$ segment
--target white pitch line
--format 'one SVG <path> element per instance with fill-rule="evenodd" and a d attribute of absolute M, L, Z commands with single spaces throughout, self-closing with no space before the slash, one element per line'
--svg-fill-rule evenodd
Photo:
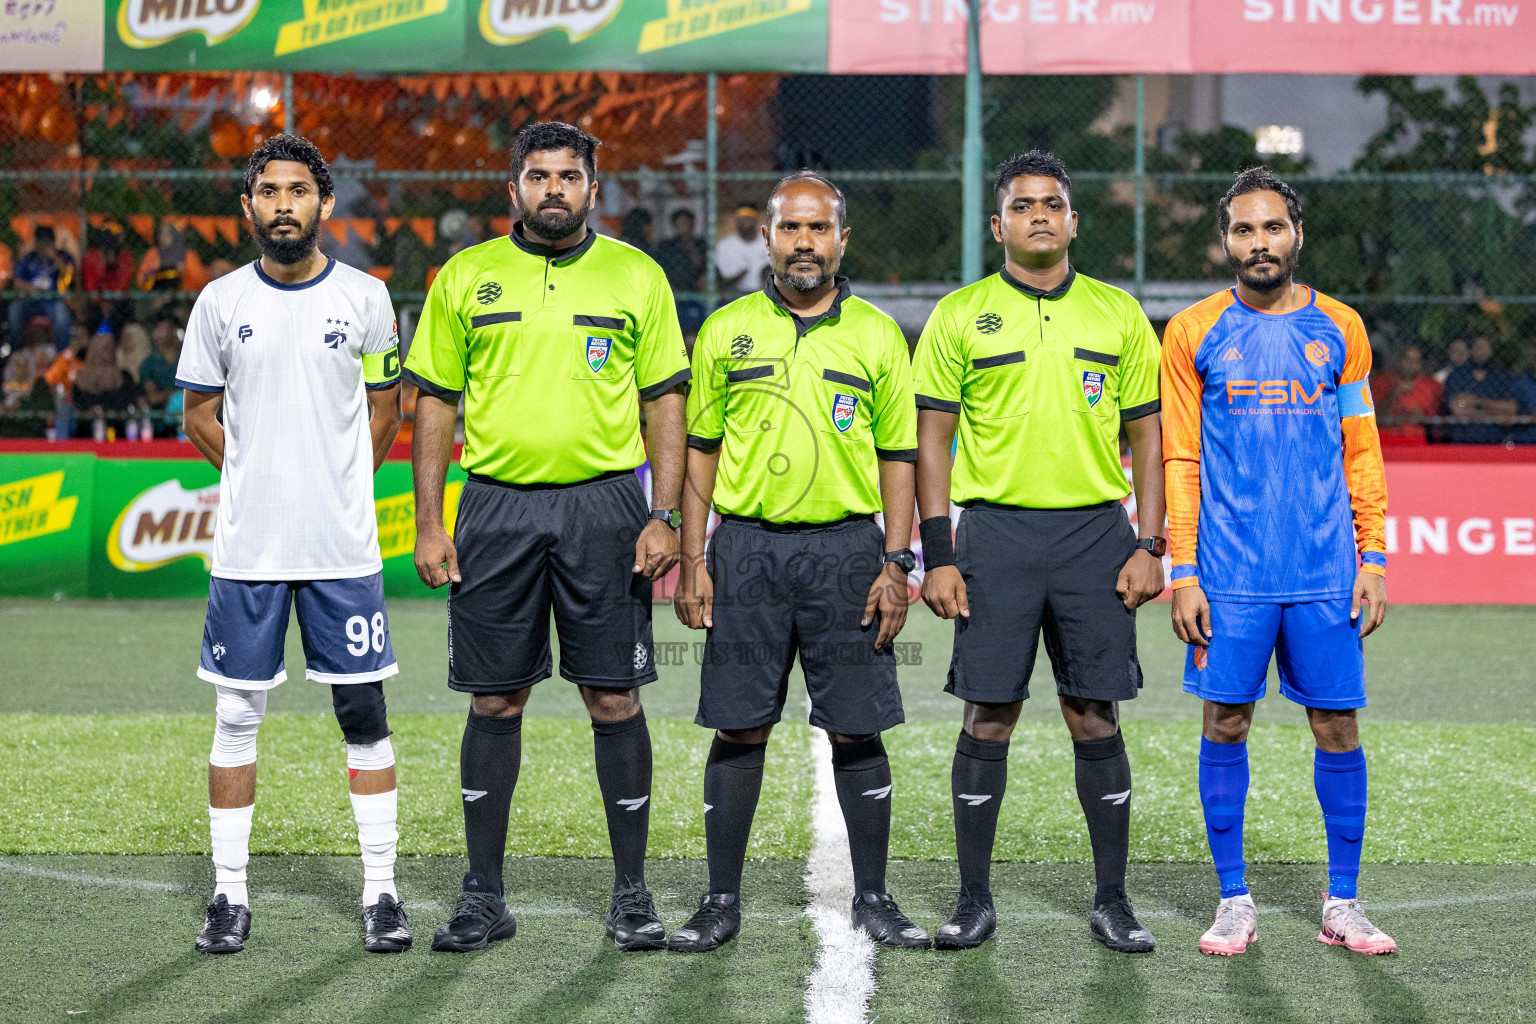
<path fill-rule="evenodd" d="M 806 887 L 813 896 L 805 914 L 811 919 L 818 939 L 816 966 L 809 977 L 804 1003 L 806 1024 L 865 1024 L 868 1004 L 875 988 L 874 971 L 875 948 L 872 940 L 863 932 L 852 927 L 850 916 L 853 882 L 847 833 L 836 792 L 830 744 L 824 731 L 813 728 L 811 754 L 814 763 L 813 846 L 806 868 Z"/>

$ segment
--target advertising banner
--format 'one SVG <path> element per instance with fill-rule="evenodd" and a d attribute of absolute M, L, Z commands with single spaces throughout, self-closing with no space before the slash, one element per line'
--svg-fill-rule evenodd
<path fill-rule="evenodd" d="M 93 455 L 0 455 L 0 582 L 0 593 L 9 596 L 50 597 L 86 597 L 94 462 Z"/>
<path fill-rule="evenodd" d="M 1387 589 L 1389 601 L 1397 603 L 1474 604 L 1536 604 L 1536 463 L 1487 464 L 1389 461 L 1386 466 L 1389 498 L 1386 536 L 1388 552 Z"/>
<path fill-rule="evenodd" d="M 113 15 L 106 36 L 105 62 L 108 70 L 170 70 L 469 71 L 601 70 L 606 71 L 826 71 L 827 0 L 108 0 Z"/>
<path fill-rule="evenodd" d="M 982 66 L 990 74 L 1142 73 L 1529 74 L 1536 72 L 1536 20 L 1517 3 L 1482 3 L 1475 0 L 1035 0 L 982 0 Z M 968 0 L 829 0 L 828 70 L 833 73 L 964 73 Z"/>
<path fill-rule="evenodd" d="M 103 70 L 104 5 L 98 0 L 0 0 L 0 68 L 7 72 L 94 72 Z"/>
<path fill-rule="evenodd" d="M 112 21 L 105 34 L 105 63 L 108 70 L 185 71 L 202 70 L 305 70 L 328 71 L 365 70 L 463 70 L 464 10 L 467 0 L 106 0 Z"/>

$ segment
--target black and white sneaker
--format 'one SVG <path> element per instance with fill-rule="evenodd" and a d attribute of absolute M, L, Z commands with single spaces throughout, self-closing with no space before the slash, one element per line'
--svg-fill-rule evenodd
<path fill-rule="evenodd" d="M 692 953 L 710 951 L 735 938 L 740 932 L 741 915 L 739 895 L 734 893 L 710 893 L 702 896 L 699 908 L 685 925 L 673 932 L 667 943 L 669 950 Z"/>
<path fill-rule="evenodd" d="M 465 876 L 464 885 L 450 920 L 435 932 L 432 944 L 433 951 L 465 952 L 485 949 L 492 942 L 512 937 L 516 931 L 516 921 L 500 894 L 489 890 L 482 876 L 472 873 Z"/>
<path fill-rule="evenodd" d="M 642 883 L 626 878 L 626 884 L 615 891 L 605 917 L 606 934 L 620 951 L 656 950 L 666 948 L 667 940 L 663 925 L 655 909 L 652 896 Z"/>
<path fill-rule="evenodd" d="M 883 945 L 895 948 L 927 949 L 933 944 L 929 935 L 904 915 L 889 894 L 866 891 L 855 897 L 852 907 L 852 925 Z"/>
<path fill-rule="evenodd" d="M 252 914 L 249 906 L 243 904 L 235 905 L 230 903 L 226 895 L 219 894 L 206 907 L 205 922 L 195 941 L 195 949 L 200 952 L 214 954 L 236 953 L 242 951 L 249 934 Z"/>
<path fill-rule="evenodd" d="M 364 945 L 366 951 L 374 953 L 387 953 L 404 952 L 412 947 L 412 938 L 408 930 L 408 921 L 402 904 L 392 895 L 384 892 L 376 903 L 363 909 Z"/>
<path fill-rule="evenodd" d="M 974 948 L 995 935 L 997 917 L 991 893 L 985 890 L 975 891 L 962 886 L 957 907 L 947 922 L 938 929 L 935 935 L 935 944 L 938 949 L 953 950 Z"/>
<path fill-rule="evenodd" d="M 1155 940 L 1149 930 L 1143 927 L 1135 917 L 1128 897 L 1122 893 L 1116 897 L 1096 904 L 1090 916 L 1090 935 L 1111 950 L 1129 953 L 1151 952 L 1155 947 Z"/>

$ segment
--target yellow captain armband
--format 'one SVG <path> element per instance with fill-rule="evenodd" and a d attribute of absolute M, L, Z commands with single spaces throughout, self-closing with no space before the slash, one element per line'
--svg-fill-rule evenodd
<path fill-rule="evenodd" d="M 371 390 L 380 390 L 393 386 L 399 382 L 401 369 L 398 346 L 379 353 L 364 353 L 362 358 L 365 386 Z"/>

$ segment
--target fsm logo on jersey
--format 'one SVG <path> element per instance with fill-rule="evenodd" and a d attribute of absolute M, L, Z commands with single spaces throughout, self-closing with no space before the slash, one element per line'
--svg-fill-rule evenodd
<path fill-rule="evenodd" d="M 219 483 L 193 489 L 184 488 L 179 480 L 171 479 L 160 483 L 138 494 L 120 512 L 107 537 L 107 554 L 112 565 L 123 572 L 138 573 L 156 569 L 183 558 L 198 557 L 210 569 L 219 501 Z"/>

